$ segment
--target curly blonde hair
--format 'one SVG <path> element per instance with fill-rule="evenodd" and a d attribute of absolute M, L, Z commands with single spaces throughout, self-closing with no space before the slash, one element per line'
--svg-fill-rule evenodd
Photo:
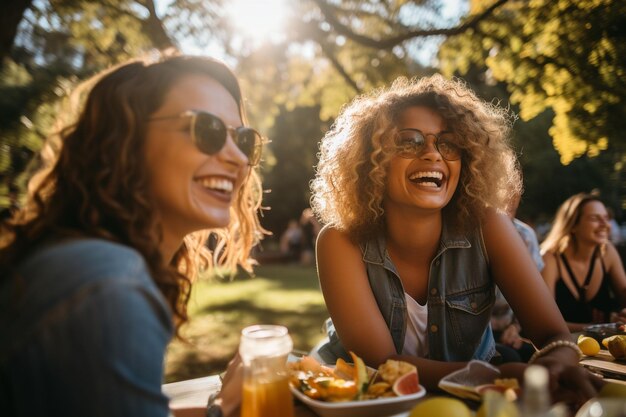
<path fill-rule="evenodd" d="M 416 106 L 425 106 L 437 112 L 443 119 L 447 127 L 459 139 L 457 144 L 462 150 L 462 167 L 460 181 L 452 200 L 445 209 L 456 226 L 464 229 L 478 224 L 488 206 L 506 210 L 511 201 L 522 192 L 521 176 L 516 156 L 509 143 L 509 136 L 514 116 L 507 110 L 479 99 L 463 82 L 457 79 L 448 80 L 439 75 L 415 79 L 399 78 L 390 86 L 356 98 L 343 108 L 331 129 L 321 141 L 316 178 L 311 182 L 312 206 L 322 222 L 344 231 L 354 240 L 359 241 L 375 234 L 383 227 L 384 211 L 382 204 L 385 192 L 387 167 L 395 152 L 395 139 L 397 135 L 397 121 L 405 109 Z"/>
<path fill-rule="evenodd" d="M 98 237 L 130 246 L 142 254 L 156 283 L 174 312 L 177 332 L 181 324 L 188 320 L 186 308 L 189 297 L 191 282 L 199 268 L 222 265 L 234 271 L 238 264 L 250 272 L 254 261 L 249 257 L 251 249 L 265 233 L 259 222 L 258 215 L 262 194 L 260 181 L 255 167 L 251 169 L 231 208 L 231 221 L 227 228 L 200 231 L 187 236 L 169 266 L 159 251 L 162 231 L 155 216 L 149 186 L 149 175 L 143 158 L 148 119 L 161 105 L 167 93 L 178 80 L 189 75 L 206 75 L 223 85 L 236 101 L 242 120 L 246 121 L 242 101 L 242 94 L 236 77 L 224 64 L 216 60 L 201 57 L 160 55 L 154 59 L 138 60 L 120 65 L 95 76 L 78 87 L 68 99 L 69 111 L 62 111 L 58 129 L 49 138 L 41 153 L 42 168 L 32 178 L 29 184 L 29 197 L 23 208 L 1 227 L 3 239 L 0 243 L 0 270 L 9 272 L 42 242 L 67 237 Z M 206 241 L 213 234 L 214 252 L 207 250 Z M 10 272 L 3 277 L 16 276 Z"/>
<path fill-rule="evenodd" d="M 576 237 L 572 233 L 572 229 L 579 223 L 584 206 L 590 202 L 596 201 L 604 204 L 599 195 L 595 193 L 579 193 L 570 197 L 561 204 L 557 211 L 550 231 L 540 246 L 541 254 L 549 253 L 560 254 L 564 252 L 570 244 L 577 246 Z M 607 245 L 602 245 L 601 250 L 603 254 Z"/>

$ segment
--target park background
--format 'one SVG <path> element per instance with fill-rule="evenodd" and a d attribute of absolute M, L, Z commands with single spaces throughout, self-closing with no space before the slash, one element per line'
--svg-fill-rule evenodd
<path fill-rule="evenodd" d="M 184 330 L 187 342 L 173 341 L 168 353 L 165 379 L 172 381 L 222 371 L 237 347 L 239 330 L 246 325 L 262 322 L 287 324 L 300 351 L 310 349 L 323 335 L 321 329 L 326 313 L 313 266 L 280 263 L 279 240 L 291 219 L 299 219 L 310 198 L 308 183 L 314 175 L 319 140 L 330 126 L 342 105 L 358 95 L 387 84 L 399 76 L 416 77 L 437 72 L 463 78 L 481 97 L 507 107 L 518 115 L 512 140 L 523 171 L 525 190 L 517 216 L 544 233 L 558 205 L 573 193 L 597 189 L 620 223 L 625 219 L 626 103 L 626 2 L 620 0 L 110 0 L 5 0 L 0 15 L 0 208 L 18 205 L 25 195 L 27 179 L 38 162 L 36 155 L 51 128 L 62 99 L 78 82 L 111 65 L 160 49 L 172 48 L 186 53 L 212 55 L 227 62 L 242 81 L 250 122 L 271 140 L 265 151 L 261 170 L 266 191 L 262 223 L 272 233 L 255 252 L 260 264 L 255 276 L 207 277 L 195 285 L 191 305 L 192 321 Z"/>

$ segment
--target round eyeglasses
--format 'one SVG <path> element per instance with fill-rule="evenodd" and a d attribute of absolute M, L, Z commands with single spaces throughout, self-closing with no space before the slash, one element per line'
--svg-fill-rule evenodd
<path fill-rule="evenodd" d="M 426 137 L 431 136 L 435 137 L 434 146 L 443 159 L 450 161 L 460 160 L 463 151 L 458 146 L 454 144 L 456 136 L 450 132 L 441 132 L 438 134 L 425 134 L 417 129 L 403 129 L 398 132 L 396 143 L 397 152 L 400 157 L 410 159 L 415 158 L 422 153 L 426 145 Z"/>

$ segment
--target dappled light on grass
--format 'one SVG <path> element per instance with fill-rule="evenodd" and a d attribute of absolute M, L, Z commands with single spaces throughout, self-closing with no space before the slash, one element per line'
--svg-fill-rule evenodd
<path fill-rule="evenodd" d="M 170 344 L 166 360 L 166 382 L 199 377 L 222 372 L 237 350 L 240 331 L 246 326 L 259 323 L 272 324 L 281 324 L 287 326 L 294 342 L 294 349 L 309 350 L 324 336 L 321 330 L 322 325 L 328 314 L 319 288 L 315 269 L 297 266 L 283 265 L 256 268 L 256 277 L 238 276 L 234 281 L 213 279 L 195 282 L 189 309 L 191 322 L 183 328 L 182 334 L 187 338 L 189 343 L 175 341 Z"/>

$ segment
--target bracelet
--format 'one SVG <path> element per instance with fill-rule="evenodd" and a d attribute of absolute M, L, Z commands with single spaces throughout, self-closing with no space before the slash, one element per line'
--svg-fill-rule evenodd
<path fill-rule="evenodd" d="M 542 349 L 538 350 L 533 354 L 527 364 L 532 364 L 538 359 L 546 355 L 553 350 L 560 347 L 567 347 L 572 349 L 577 352 L 580 359 L 583 355 L 582 352 L 576 343 L 568 340 L 557 340 L 545 345 Z"/>

